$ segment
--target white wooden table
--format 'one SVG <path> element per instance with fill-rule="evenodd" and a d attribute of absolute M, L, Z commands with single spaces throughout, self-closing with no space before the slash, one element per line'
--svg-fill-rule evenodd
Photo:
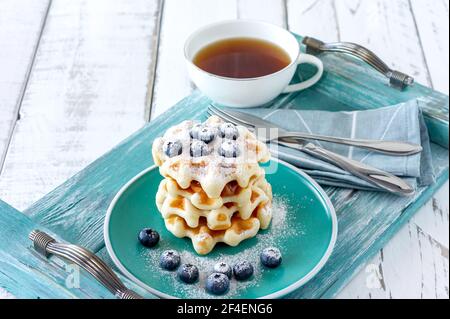
<path fill-rule="evenodd" d="M 0 198 L 18 209 L 22 210 L 100 156 L 143 125 L 163 112 L 194 89 L 186 75 L 182 53 L 183 40 L 195 29 L 208 23 L 224 19 L 247 18 L 267 21 L 287 28 L 299 34 L 310 35 L 326 41 L 344 40 L 356 42 L 369 47 L 396 68 L 411 74 L 420 82 L 448 94 L 449 88 L 449 0 L 127 0 L 0 0 Z M 414 217 L 340 294 L 340 298 L 449 298 L 449 209 L 448 184 Z"/>

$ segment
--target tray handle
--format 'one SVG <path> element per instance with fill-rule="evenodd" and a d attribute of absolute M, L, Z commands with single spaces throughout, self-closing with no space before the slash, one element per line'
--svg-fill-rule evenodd
<path fill-rule="evenodd" d="M 52 254 L 68 260 L 83 268 L 101 283 L 105 287 L 119 299 L 142 299 L 144 298 L 126 287 L 109 266 L 104 263 L 99 257 L 82 247 L 70 244 L 59 243 L 53 238 L 46 233 L 38 230 L 33 230 L 29 235 L 29 239 L 33 242 L 34 248 L 37 252 L 46 257 Z"/>
<path fill-rule="evenodd" d="M 347 42 L 325 43 L 317 39 L 310 37 L 305 37 L 302 42 L 306 47 L 306 51 L 307 53 L 316 55 L 325 52 L 335 52 L 347 54 L 356 57 L 370 65 L 389 79 L 389 85 L 399 90 L 404 90 L 405 88 L 414 84 L 414 78 L 404 73 L 392 69 L 385 63 L 374 53 L 368 49 L 360 45 Z"/>

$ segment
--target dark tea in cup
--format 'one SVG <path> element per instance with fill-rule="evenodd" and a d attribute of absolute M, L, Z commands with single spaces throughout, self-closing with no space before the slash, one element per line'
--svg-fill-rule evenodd
<path fill-rule="evenodd" d="M 286 67 L 292 62 L 288 53 L 276 44 L 261 39 L 241 37 L 239 38 L 232 38 L 220 40 L 212 43 L 200 49 L 193 59 L 194 64 L 203 70 L 212 74 L 224 77 L 233 78 L 253 78 L 260 77 L 278 72 Z"/>
<path fill-rule="evenodd" d="M 230 107 L 255 107 L 265 105 L 272 101 L 281 94 L 301 91 L 310 87 L 321 79 L 323 72 L 323 63 L 317 57 L 301 52 L 299 40 L 289 31 L 277 26 L 262 22 L 246 20 L 230 20 L 228 21 L 218 22 L 202 27 L 187 38 L 184 48 L 184 55 L 189 76 L 192 81 L 201 92 L 215 103 Z M 310 64 L 316 66 L 317 72 L 308 79 L 303 79 L 299 82 L 291 83 L 300 64 Z"/>

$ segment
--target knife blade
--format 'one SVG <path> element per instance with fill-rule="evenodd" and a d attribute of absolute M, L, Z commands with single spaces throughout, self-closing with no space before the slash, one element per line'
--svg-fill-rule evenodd
<path fill-rule="evenodd" d="M 294 143 L 303 140 L 315 140 L 340 144 L 362 148 L 372 151 L 394 156 L 407 156 L 416 154 L 421 152 L 424 149 L 419 145 L 398 141 L 373 140 L 346 138 L 320 135 L 300 132 L 290 132 L 271 122 L 261 118 L 242 112 L 231 110 L 221 111 L 228 116 L 253 128 L 258 134 L 259 139 L 267 143 L 276 140 Z M 267 129 L 277 129 L 277 134 L 274 136 L 267 136 Z M 258 132 L 258 129 L 264 128 L 264 132 Z"/>

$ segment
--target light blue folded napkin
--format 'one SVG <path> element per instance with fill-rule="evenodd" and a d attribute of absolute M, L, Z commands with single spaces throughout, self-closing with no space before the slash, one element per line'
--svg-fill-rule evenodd
<path fill-rule="evenodd" d="M 297 131 L 339 137 L 363 139 L 402 141 L 422 145 L 423 153 L 404 157 L 392 156 L 373 152 L 360 148 L 324 142 L 314 141 L 315 144 L 326 149 L 401 177 L 413 187 L 429 185 L 434 182 L 434 177 L 428 133 L 417 100 L 413 100 L 402 104 L 370 110 L 347 112 L 332 112 L 309 110 L 274 109 L 260 108 L 242 110 L 248 113 L 265 119 L 289 131 Z M 329 163 L 323 161 L 297 150 L 277 145 L 278 157 L 302 169 L 320 184 L 341 187 L 371 190 L 380 190 L 379 188 Z"/>

